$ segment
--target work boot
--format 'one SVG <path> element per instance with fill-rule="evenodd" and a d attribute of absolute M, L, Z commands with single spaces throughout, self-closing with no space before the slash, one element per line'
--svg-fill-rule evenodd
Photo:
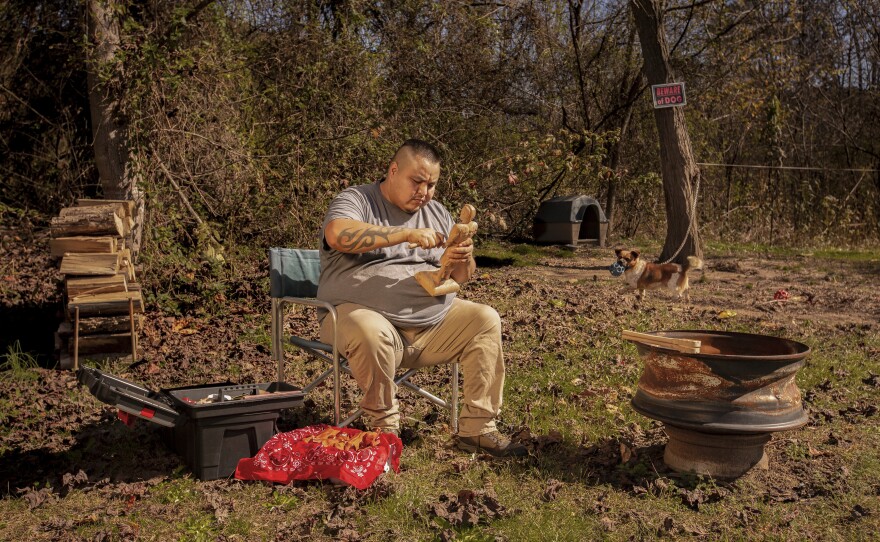
<path fill-rule="evenodd" d="M 457 440 L 457 447 L 463 451 L 472 452 L 484 452 L 496 457 L 524 456 L 528 454 L 527 448 L 521 444 L 513 442 L 496 430 L 488 433 L 476 436 L 464 437 L 459 436 Z"/>

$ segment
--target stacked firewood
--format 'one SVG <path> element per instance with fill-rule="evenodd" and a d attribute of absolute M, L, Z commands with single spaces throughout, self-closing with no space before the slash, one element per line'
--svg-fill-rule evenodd
<path fill-rule="evenodd" d="M 60 259 L 60 271 L 64 276 L 65 300 L 65 318 L 55 334 L 61 368 L 77 368 L 79 355 L 92 354 L 135 353 L 137 332 L 144 309 L 140 286 L 137 282 L 130 249 L 131 229 L 134 224 L 134 202 L 125 200 L 96 200 L 80 199 L 75 206 L 62 209 L 59 216 L 52 218 L 50 248 L 52 257 Z"/>

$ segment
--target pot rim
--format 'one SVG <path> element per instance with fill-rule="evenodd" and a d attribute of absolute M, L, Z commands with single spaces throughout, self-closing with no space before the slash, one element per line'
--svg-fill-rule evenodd
<path fill-rule="evenodd" d="M 786 342 L 794 346 L 799 351 L 791 354 L 765 355 L 731 354 L 711 353 L 684 353 L 658 346 L 635 343 L 639 348 L 685 357 L 712 360 L 725 360 L 734 359 L 746 361 L 769 361 L 790 362 L 801 361 L 810 356 L 812 352 L 809 346 L 801 342 L 781 337 L 740 332 L 696 329 L 698 330 L 666 330 L 648 331 L 644 333 L 663 337 L 693 339 L 699 339 L 688 335 L 702 334 L 744 339 L 751 338 L 759 338 L 763 340 L 768 338 Z"/>

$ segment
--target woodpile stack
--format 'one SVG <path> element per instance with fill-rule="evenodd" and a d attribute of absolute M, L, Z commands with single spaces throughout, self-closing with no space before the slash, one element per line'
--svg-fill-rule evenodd
<path fill-rule="evenodd" d="M 86 354 L 130 353 L 136 357 L 137 334 L 144 309 L 140 286 L 137 282 L 130 249 L 131 229 L 134 224 L 134 202 L 125 200 L 96 200 L 80 199 L 75 206 L 62 209 L 59 216 L 52 218 L 50 247 L 51 255 L 59 260 L 60 270 L 64 277 L 66 311 L 64 320 L 56 332 L 56 346 L 59 352 L 60 367 L 70 369 L 77 369 L 79 356 Z"/>

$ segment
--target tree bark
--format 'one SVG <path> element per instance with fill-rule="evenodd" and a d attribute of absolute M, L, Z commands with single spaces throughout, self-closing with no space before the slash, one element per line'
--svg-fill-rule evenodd
<path fill-rule="evenodd" d="M 659 259 L 664 261 L 676 255 L 672 261 L 683 264 L 688 256 L 702 257 L 702 250 L 698 232 L 696 210 L 694 204 L 694 184 L 699 180 L 700 172 L 695 162 L 682 107 L 655 108 L 655 120 L 657 125 L 667 221 L 667 233 L 663 249 Z M 650 85 L 674 82 L 674 75 L 668 60 L 668 49 L 662 24 L 660 0 L 630 0 L 630 7 L 634 17 L 639 37 L 644 62 L 643 71 Z M 681 245 L 681 251 L 674 255 Z"/>
<path fill-rule="evenodd" d="M 116 0 L 88 0 L 87 25 L 88 43 L 88 60 L 87 79 L 95 159 L 104 198 L 109 199 L 134 201 L 136 210 L 130 240 L 133 253 L 137 254 L 140 246 L 143 218 L 143 197 L 128 167 L 129 158 L 126 139 L 126 124 L 120 113 L 118 99 L 109 81 L 118 69 L 120 42 L 120 30 L 117 16 L 118 8 Z"/>

